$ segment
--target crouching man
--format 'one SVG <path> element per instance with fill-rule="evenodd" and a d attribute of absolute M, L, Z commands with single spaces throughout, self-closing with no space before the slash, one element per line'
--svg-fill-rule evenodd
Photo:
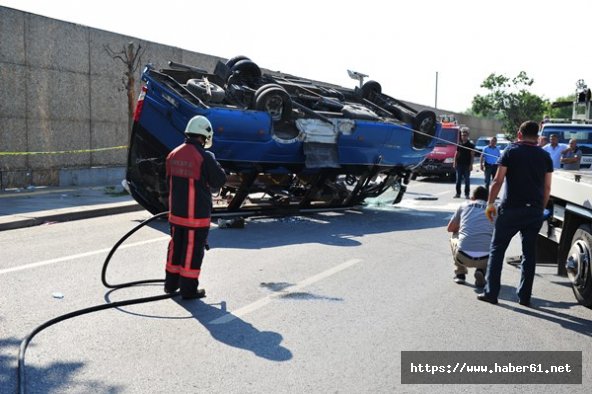
<path fill-rule="evenodd" d="M 494 227 L 493 223 L 489 221 L 485 215 L 485 211 L 487 207 L 488 193 L 486 188 L 479 186 L 473 191 L 470 201 L 461 204 L 448 224 L 447 231 L 453 233 L 450 242 L 452 255 L 455 266 L 455 274 L 454 281 L 459 284 L 464 284 L 468 271 L 467 267 L 475 268 L 475 287 L 482 287 L 486 284 L 484 277 L 489 255 L 489 251 Z"/>

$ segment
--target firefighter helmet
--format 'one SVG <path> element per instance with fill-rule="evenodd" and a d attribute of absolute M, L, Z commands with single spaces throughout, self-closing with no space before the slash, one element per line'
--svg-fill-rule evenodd
<path fill-rule="evenodd" d="M 210 148 L 212 145 L 213 128 L 209 120 L 203 116 L 199 115 L 190 119 L 186 126 L 185 133 L 186 135 L 191 136 L 200 135 L 204 137 L 205 141 L 204 148 Z"/>

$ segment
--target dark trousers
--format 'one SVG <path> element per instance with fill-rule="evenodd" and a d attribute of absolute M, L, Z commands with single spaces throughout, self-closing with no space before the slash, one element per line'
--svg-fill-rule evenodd
<path fill-rule="evenodd" d="M 521 233 L 522 247 L 521 277 L 517 292 L 519 301 L 529 303 L 531 296 L 536 264 L 536 240 L 543 221 L 543 213 L 541 208 L 527 207 L 520 208 L 500 208 L 496 221 L 490 251 L 490 255 L 487 267 L 485 293 L 490 298 L 497 299 L 500 291 L 501 274 L 505 252 L 513 236 L 519 232 Z"/>
<path fill-rule="evenodd" d="M 460 196 L 461 192 L 461 182 L 464 177 L 465 189 L 464 187 L 465 196 L 469 197 L 470 191 L 470 173 L 471 165 L 456 165 L 456 194 Z"/>
<path fill-rule="evenodd" d="M 484 164 L 485 185 L 485 187 L 489 190 L 491 180 L 495 177 L 497 171 L 498 165 L 496 164 Z"/>
<path fill-rule="evenodd" d="M 165 283 L 165 291 L 169 292 L 173 292 L 180 288 L 181 296 L 192 296 L 196 294 L 199 282 L 199 277 L 209 230 L 209 227 L 201 228 L 188 228 L 172 225 L 170 227 L 171 235 L 171 239 L 169 243 L 167 257 Z"/>

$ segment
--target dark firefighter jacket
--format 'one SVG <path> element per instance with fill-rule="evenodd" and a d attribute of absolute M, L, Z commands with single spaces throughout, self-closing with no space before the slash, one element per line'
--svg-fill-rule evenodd
<path fill-rule="evenodd" d="M 166 174 L 169 185 L 169 222 L 174 225 L 192 228 L 209 227 L 212 207 L 212 199 L 210 188 L 218 189 L 223 186 L 226 181 L 226 176 L 223 170 L 211 154 L 205 151 L 202 146 L 187 138 L 184 144 L 177 147 L 167 156 L 166 165 Z"/>

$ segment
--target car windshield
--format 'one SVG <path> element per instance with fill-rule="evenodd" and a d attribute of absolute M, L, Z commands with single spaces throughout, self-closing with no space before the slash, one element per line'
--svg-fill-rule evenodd
<path fill-rule="evenodd" d="M 439 136 L 441 140 L 438 140 L 437 145 L 446 145 L 457 143 L 458 128 L 442 128 Z"/>
<path fill-rule="evenodd" d="M 588 127 L 587 128 L 569 127 L 546 128 L 541 134 L 549 139 L 551 134 L 556 134 L 558 137 L 558 143 L 568 143 L 570 139 L 575 138 L 577 143 L 588 144 L 592 144 L 592 128 Z"/>
<path fill-rule="evenodd" d="M 489 139 L 485 138 L 486 139 L 479 138 L 476 142 L 476 147 L 483 147 L 488 145 L 489 143 Z"/>
<path fill-rule="evenodd" d="M 500 150 L 504 150 L 507 147 L 509 143 L 507 142 L 499 142 L 498 144 L 497 142 L 497 146 Z"/>

